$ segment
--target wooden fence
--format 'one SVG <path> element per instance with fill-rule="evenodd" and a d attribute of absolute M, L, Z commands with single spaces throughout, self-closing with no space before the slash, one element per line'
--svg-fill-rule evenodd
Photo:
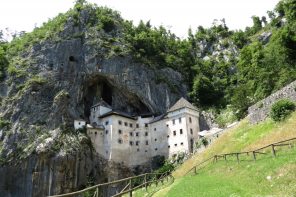
<path fill-rule="evenodd" d="M 215 155 L 192 167 L 186 174 L 188 174 L 191 172 L 192 172 L 197 175 L 197 171 L 200 170 L 205 167 L 212 162 L 218 162 L 218 160 L 222 158 L 225 162 L 230 157 L 235 157 L 238 163 L 242 160 L 240 159 L 242 155 L 251 156 L 252 158 L 252 160 L 256 161 L 257 157 L 257 155 L 261 154 L 265 155 L 269 153 L 263 152 L 265 150 L 271 150 L 273 157 L 276 157 L 277 155 L 277 151 L 276 147 L 281 147 L 288 146 L 291 148 L 295 145 L 292 143 L 296 141 L 296 137 L 294 138 L 292 138 L 285 140 L 273 143 L 263 147 L 259 148 L 255 150 L 242 152 L 237 152 L 227 153 L 223 154 Z"/>
<path fill-rule="evenodd" d="M 153 185 L 154 183 L 157 187 L 159 183 L 160 184 L 164 185 L 165 182 L 174 181 L 174 177 L 170 174 L 172 173 L 168 171 L 169 172 L 161 173 L 147 173 L 136 176 L 126 178 L 118 180 L 111 182 L 95 185 L 84 189 L 79 191 L 64 194 L 49 196 L 50 197 L 70 197 L 68 196 L 74 197 L 72 196 L 80 197 L 85 195 L 94 197 L 109 196 L 116 197 L 121 196 L 125 194 L 129 194 L 129 197 L 132 197 L 133 193 L 132 192 L 140 188 L 145 188 L 146 192 L 148 188 L 148 187 Z M 117 188 L 117 191 L 113 191 L 113 194 L 103 194 L 103 188 L 107 188 L 109 187 L 113 187 Z M 120 190 L 118 189 L 121 188 Z"/>

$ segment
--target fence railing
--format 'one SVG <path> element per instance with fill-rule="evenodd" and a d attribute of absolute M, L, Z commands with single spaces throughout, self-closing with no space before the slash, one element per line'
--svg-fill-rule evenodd
<path fill-rule="evenodd" d="M 129 194 L 130 197 L 132 197 L 133 193 L 132 192 L 140 188 L 145 188 L 146 192 L 148 188 L 148 187 L 153 185 L 154 183 L 157 187 L 159 183 L 160 184 L 164 185 L 165 182 L 169 182 L 169 180 L 170 180 L 174 181 L 174 177 L 170 174 L 172 173 L 168 171 L 169 172 L 161 173 L 147 173 L 136 176 L 126 178 L 114 181 L 95 185 L 84 189 L 79 191 L 64 194 L 49 196 L 50 197 L 72 197 L 74 196 L 79 197 L 85 195 L 94 197 L 109 196 L 115 197 L 124 195 L 125 194 Z"/>
<path fill-rule="evenodd" d="M 234 155 L 238 163 L 242 160 L 240 160 L 241 157 L 239 156 L 244 155 L 251 156 L 252 158 L 252 160 L 256 161 L 257 157 L 257 155 L 262 154 L 266 155 L 267 153 L 263 152 L 263 150 L 270 149 L 273 156 L 274 157 L 278 156 L 277 155 L 277 152 L 276 147 L 290 146 L 288 147 L 292 148 L 294 146 L 293 142 L 296 141 L 296 137 L 276 142 L 262 147 L 254 150 L 242 152 L 234 152 L 216 155 L 215 155 L 211 157 L 192 167 L 186 174 L 186 175 L 192 172 L 197 175 L 197 171 L 200 170 L 205 167 L 212 162 L 216 162 L 221 158 L 226 161 L 228 160 L 226 159 Z"/>

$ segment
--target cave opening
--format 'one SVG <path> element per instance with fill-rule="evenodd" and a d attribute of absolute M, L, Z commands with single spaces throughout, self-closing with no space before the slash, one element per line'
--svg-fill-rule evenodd
<path fill-rule="evenodd" d="M 125 89 L 119 87 L 111 81 L 102 76 L 98 76 L 92 79 L 86 83 L 84 95 L 83 99 L 84 109 L 84 116 L 88 119 L 90 115 L 90 110 L 92 106 L 98 103 L 103 100 L 112 107 L 113 110 L 120 111 L 132 115 L 136 115 L 151 114 L 151 110 L 147 106 L 137 95 L 132 93 Z"/>

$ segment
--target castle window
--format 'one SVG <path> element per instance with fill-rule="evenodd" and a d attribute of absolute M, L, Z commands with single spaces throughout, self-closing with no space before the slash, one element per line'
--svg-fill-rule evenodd
<path fill-rule="evenodd" d="M 118 132 L 120 134 L 122 134 L 122 130 L 119 129 Z"/>
<path fill-rule="evenodd" d="M 132 129 L 133 125 L 131 122 L 129 125 Z"/>
<path fill-rule="evenodd" d="M 136 132 L 136 136 L 138 137 L 139 136 L 139 132 Z"/>
<path fill-rule="evenodd" d="M 109 123 L 109 121 L 107 121 L 106 120 L 105 125 L 108 125 Z"/>
<path fill-rule="evenodd" d="M 173 135 L 176 136 L 176 131 L 173 131 Z"/>
<path fill-rule="evenodd" d="M 181 142 L 181 145 L 183 145 L 183 142 Z"/>
<path fill-rule="evenodd" d="M 138 148 L 137 151 L 138 152 L 141 150 Z"/>
<path fill-rule="evenodd" d="M 170 145 L 167 147 L 170 148 Z"/>
<path fill-rule="evenodd" d="M 167 139 L 168 138 L 171 136 L 167 135 Z"/>
<path fill-rule="evenodd" d="M 175 125 L 175 119 L 172 120 L 173 125 Z"/>
<path fill-rule="evenodd" d="M 181 128 L 180 130 L 180 134 L 183 134 L 183 130 Z"/>
<path fill-rule="evenodd" d="M 125 124 L 123 125 L 128 126 L 128 123 L 126 122 L 123 123 Z"/>
<path fill-rule="evenodd" d="M 166 126 L 169 127 L 168 123 Z"/>
<path fill-rule="evenodd" d="M 145 136 L 148 136 L 148 132 L 145 132 Z"/>
<path fill-rule="evenodd" d="M 129 136 L 133 136 L 133 132 L 128 133 L 131 135 Z"/>
<path fill-rule="evenodd" d="M 176 148 L 177 146 L 177 144 L 173 144 L 175 145 Z"/>
<path fill-rule="evenodd" d="M 191 117 L 189 117 L 189 123 L 193 122 L 192 121 Z"/>
<path fill-rule="evenodd" d="M 156 137 L 155 140 L 156 141 L 157 141 Z"/>
<path fill-rule="evenodd" d="M 156 131 L 156 128 L 154 128 L 154 131 Z"/>
<path fill-rule="evenodd" d="M 179 123 L 183 122 L 182 121 L 181 117 L 180 119 L 179 117 Z"/>
<path fill-rule="evenodd" d="M 122 139 L 118 139 L 118 143 L 121 144 L 122 144 Z"/>
<path fill-rule="evenodd" d="M 82 123 L 79 122 L 78 124 L 80 125 Z"/>
<path fill-rule="evenodd" d="M 156 151 L 159 149 L 155 148 L 155 152 Z"/>
<path fill-rule="evenodd" d="M 133 145 L 133 141 L 131 141 L 129 143 L 131 147 Z"/>
<path fill-rule="evenodd" d="M 148 141 L 144 142 L 147 144 L 145 145 L 149 145 L 149 142 Z"/>
<path fill-rule="evenodd" d="M 108 130 L 106 130 L 105 133 L 108 134 Z"/>
<path fill-rule="evenodd" d="M 136 146 L 140 145 L 139 144 L 139 141 L 136 141 Z"/>
<path fill-rule="evenodd" d="M 191 127 L 190 130 L 190 134 L 193 134 L 193 131 Z"/>
<path fill-rule="evenodd" d="M 139 128 L 139 124 L 136 124 L 136 128 Z"/>
<path fill-rule="evenodd" d="M 95 132 L 95 135 L 97 135 L 97 132 Z"/>
<path fill-rule="evenodd" d="M 121 125 L 122 125 L 122 121 L 120 120 L 118 120 L 118 124 Z"/>
<path fill-rule="evenodd" d="M 149 151 L 145 150 L 146 153 Z"/>
<path fill-rule="evenodd" d="M 145 127 L 148 127 L 148 125 L 149 124 L 145 123 Z"/>

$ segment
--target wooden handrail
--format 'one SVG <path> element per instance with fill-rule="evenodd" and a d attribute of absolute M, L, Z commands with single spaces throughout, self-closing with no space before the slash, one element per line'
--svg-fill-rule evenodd
<path fill-rule="evenodd" d="M 167 172 L 161 173 L 147 173 L 135 176 L 129 177 L 122 179 L 110 182 L 99 184 L 74 192 L 64 194 L 49 196 L 50 197 L 65 197 L 72 196 L 76 195 L 81 194 L 88 191 L 93 190 L 100 187 L 111 185 L 131 180 L 137 178 L 143 177 L 148 175 L 162 175 L 160 176 L 161 178 L 164 174 L 168 174 L 161 179 L 163 179 L 167 176 L 171 176 L 170 172 L 168 170 Z M 156 176 L 151 180 L 153 181 L 150 181 L 143 183 L 142 184 L 132 188 L 133 189 L 126 190 L 115 195 L 115 196 L 124 194 L 135 190 L 152 182 L 159 180 L 160 179 L 156 179 Z"/>
<path fill-rule="evenodd" d="M 290 141 L 296 140 L 296 137 L 295 137 L 293 138 L 292 138 L 276 142 L 262 147 L 255 150 L 250 151 L 238 152 L 225 153 L 223 154 L 215 155 L 198 164 L 194 166 L 189 170 L 187 172 L 185 175 L 186 175 L 192 171 L 194 168 L 196 173 L 196 167 L 197 167 L 209 161 L 209 160 L 216 159 L 216 160 L 220 157 L 224 157 L 230 155 L 236 155 L 236 156 L 240 154 L 247 154 L 251 153 L 254 155 L 254 159 L 256 159 L 256 156 L 254 154 L 267 154 L 265 153 L 259 152 L 259 151 L 267 148 L 272 147 L 272 150 L 275 157 L 274 147 L 279 146 L 287 146 L 291 144 L 280 144 L 282 143 Z"/>

